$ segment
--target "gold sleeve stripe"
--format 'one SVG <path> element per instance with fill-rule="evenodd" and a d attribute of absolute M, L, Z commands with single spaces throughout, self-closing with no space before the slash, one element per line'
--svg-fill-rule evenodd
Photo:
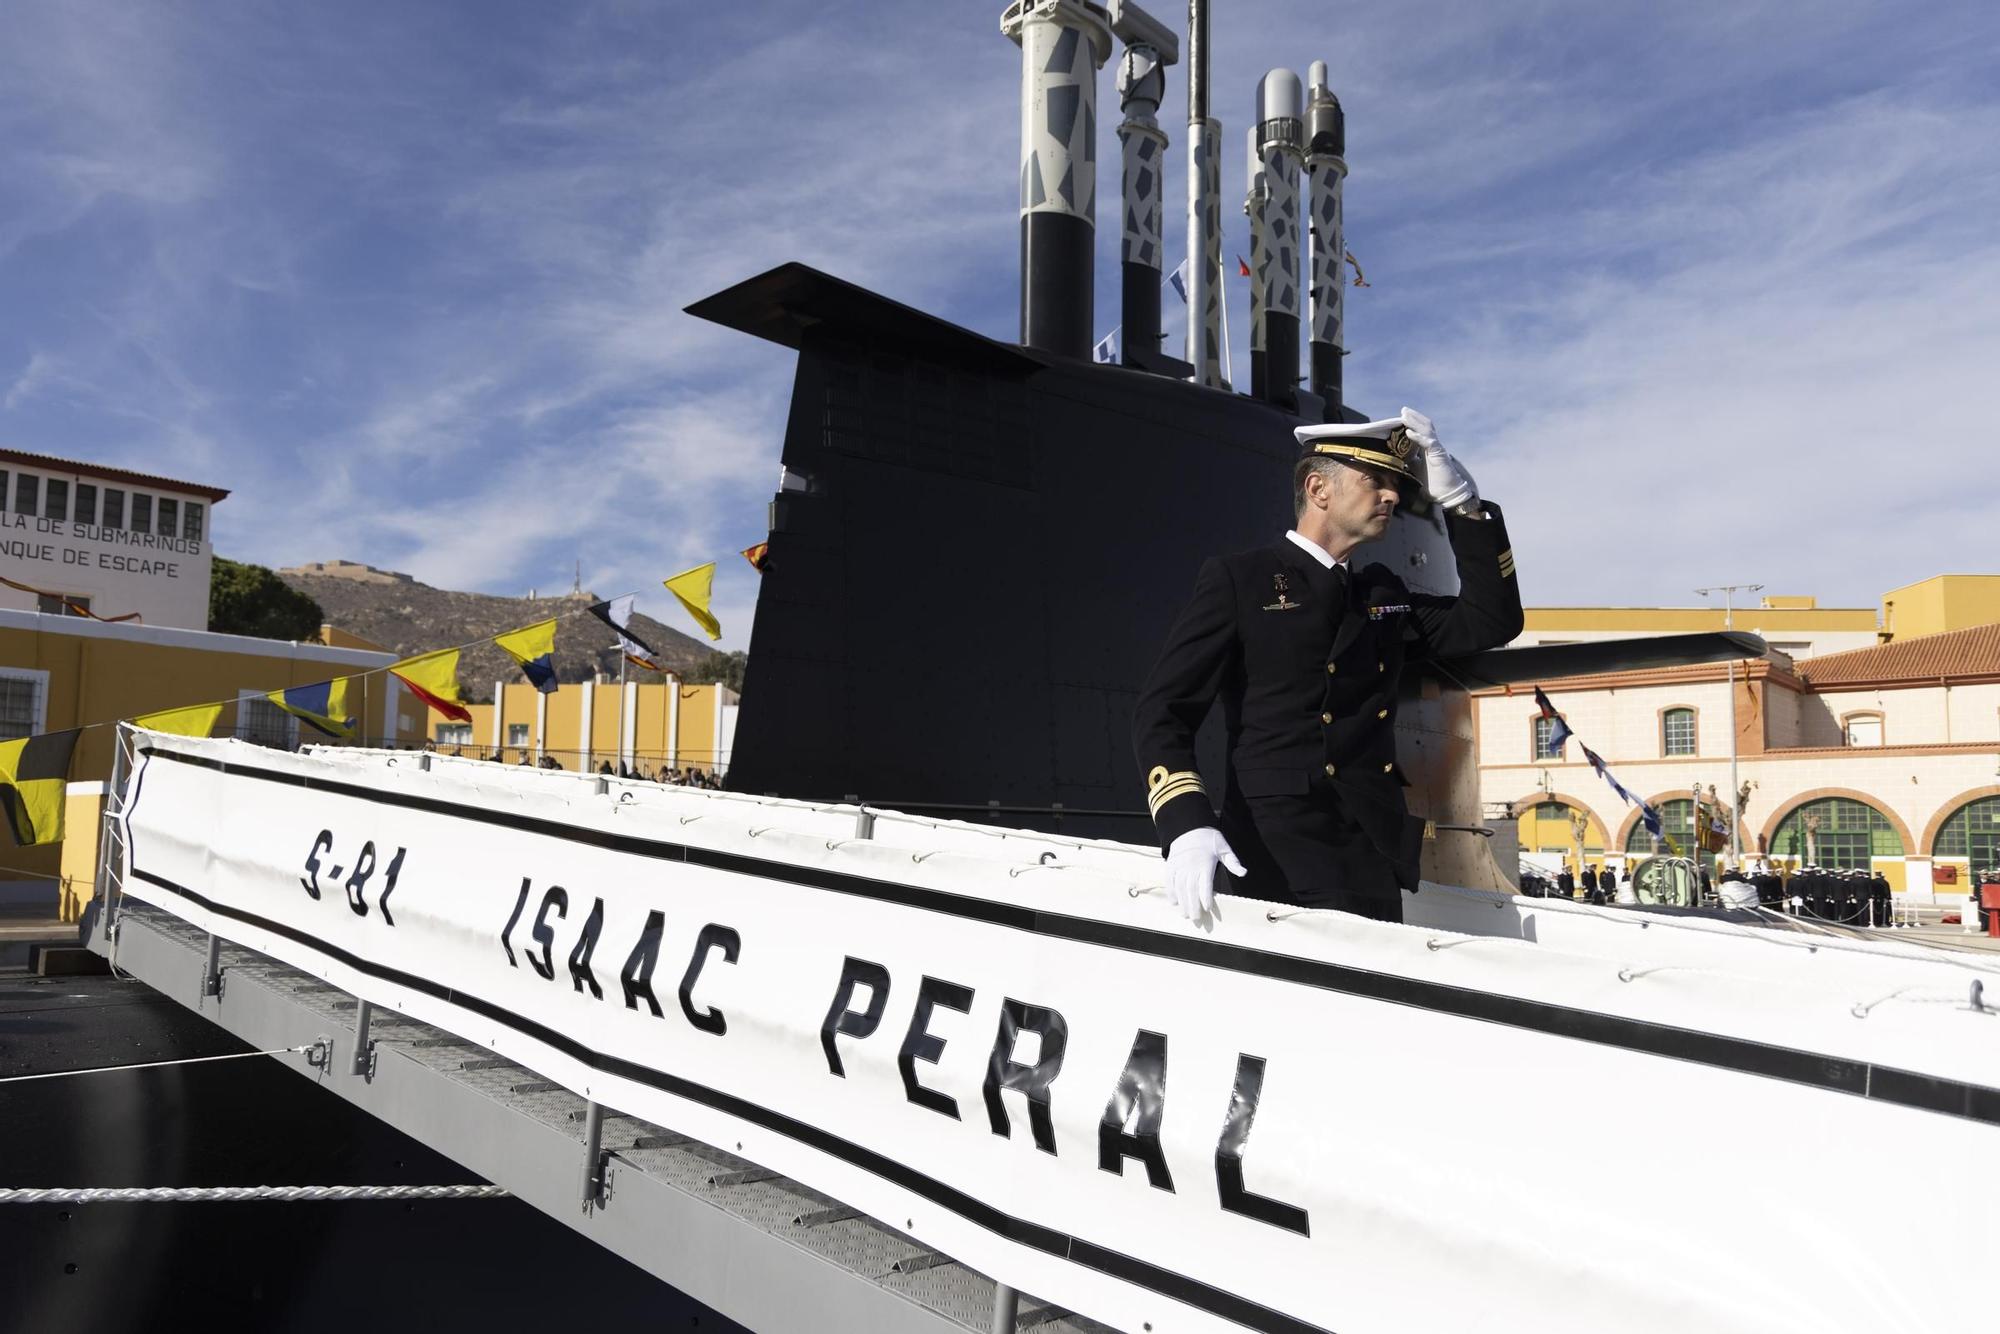
<path fill-rule="evenodd" d="M 1162 789 L 1161 794 L 1150 800 L 1151 813 L 1156 819 L 1163 806 L 1180 797 L 1192 795 L 1202 795 L 1203 789 L 1197 784 L 1184 784 Z"/>
<path fill-rule="evenodd" d="M 1181 782 L 1166 785 L 1149 795 L 1149 808 L 1155 816 L 1165 804 L 1179 797 L 1192 794 L 1204 794 L 1204 789 L 1198 780 L 1186 780 Z"/>
<path fill-rule="evenodd" d="M 1501 553 L 1498 559 L 1499 566 L 1502 577 L 1511 577 L 1515 572 L 1516 567 L 1512 551 L 1510 547 Z"/>
<path fill-rule="evenodd" d="M 1175 798 L 1192 793 L 1201 793 L 1205 791 L 1198 773 L 1194 771 L 1181 771 L 1170 773 L 1162 766 L 1156 766 L 1148 774 L 1148 797 L 1149 809 L 1156 817 L 1161 807 Z"/>

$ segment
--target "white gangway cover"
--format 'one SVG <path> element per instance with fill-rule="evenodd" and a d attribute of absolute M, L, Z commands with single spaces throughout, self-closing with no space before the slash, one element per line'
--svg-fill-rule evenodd
<path fill-rule="evenodd" d="M 1425 885 L 1400 926 L 1227 898 L 1211 930 L 1185 925 L 1165 902 L 1156 850 L 877 812 L 871 837 L 857 837 L 856 810 L 457 760 L 339 749 L 298 753 L 142 733 L 127 796 L 125 892 L 371 1000 L 484 1045 L 595 1101 L 719 1145 L 844 1201 L 1003 1282 L 1124 1329 L 1155 1334 L 1236 1329 L 1386 1334 L 1577 1330 L 1889 1334 L 1984 1327 L 1994 1318 L 1976 1275 L 2000 1242 L 2000 970 L 1987 957 L 1663 911 L 1598 908 Z"/>

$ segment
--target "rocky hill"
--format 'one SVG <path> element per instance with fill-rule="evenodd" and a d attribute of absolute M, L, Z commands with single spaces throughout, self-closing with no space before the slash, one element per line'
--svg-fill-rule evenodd
<path fill-rule="evenodd" d="M 347 562 L 328 562 L 276 571 L 286 584 L 318 601 L 327 623 L 404 656 L 483 639 L 553 617 L 562 617 L 555 639 L 555 664 L 560 682 L 592 680 L 598 671 L 616 681 L 621 657 L 613 632 L 583 609 L 602 599 L 593 593 L 566 593 L 557 597 L 514 598 L 436 589 L 402 574 Z M 636 613 L 631 628 L 673 668 L 684 673 L 706 669 L 719 655 L 700 640 Z M 493 682 L 521 679 L 514 661 L 498 646 L 484 642 L 462 652 L 459 677 L 468 700 L 490 701 Z M 664 678 L 627 664 L 627 679 L 656 681 Z"/>

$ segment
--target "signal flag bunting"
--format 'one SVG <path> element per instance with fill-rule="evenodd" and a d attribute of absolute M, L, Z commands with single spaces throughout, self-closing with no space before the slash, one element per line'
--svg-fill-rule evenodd
<path fill-rule="evenodd" d="M 670 577 L 663 584 L 681 603 L 712 641 L 721 638 L 720 623 L 710 610 L 715 562 L 711 562 Z"/>
<path fill-rule="evenodd" d="M 516 661 L 531 684 L 543 694 L 554 693 L 558 687 L 553 660 L 554 640 L 557 622 L 554 618 L 530 626 L 496 636 L 494 642 Z"/>
<path fill-rule="evenodd" d="M 0 744 L 0 810 L 17 845 L 25 847 L 58 842 L 63 840 L 67 777 L 81 728 L 44 733 Z"/>
<path fill-rule="evenodd" d="M 445 716 L 459 722 L 470 722 L 472 716 L 464 701 L 457 678 L 460 649 L 450 648 L 408 658 L 391 665 L 389 672 L 422 701 Z"/>

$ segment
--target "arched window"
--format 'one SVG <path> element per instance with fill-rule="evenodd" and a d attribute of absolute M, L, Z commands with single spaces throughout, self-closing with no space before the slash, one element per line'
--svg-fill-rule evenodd
<path fill-rule="evenodd" d="M 1692 708 L 1676 707 L 1663 710 L 1661 716 L 1662 740 L 1662 754 L 1669 757 L 1680 756 L 1692 756 L 1696 754 L 1696 715 Z"/>
<path fill-rule="evenodd" d="M 1969 859 L 1971 868 L 1976 871 L 2000 867 L 2000 796 L 1989 796 L 1966 803 L 1951 814 L 1940 828 L 1934 843 L 1934 855 L 1942 857 L 1964 857 Z"/>
<path fill-rule="evenodd" d="M 1659 803 L 1663 832 L 1681 847 L 1684 854 L 1693 855 L 1695 844 L 1693 834 L 1694 803 L 1691 799 L 1683 798 Z M 1649 856 L 1654 850 L 1654 841 L 1644 822 L 1635 822 L 1626 842 L 1625 852 Z"/>
<path fill-rule="evenodd" d="M 1519 821 L 1519 845 L 1523 851 L 1536 852 L 1574 853 L 1575 843 L 1571 820 L 1577 809 L 1562 801 L 1544 800 L 1534 804 L 1523 813 Z M 1586 814 L 1587 823 L 1583 842 L 1586 856 L 1601 855 L 1606 848 L 1606 834 L 1600 822 Z"/>
<path fill-rule="evenodd" d="M 1879 746 L 1883 744 L 1883 718 L 1881 713 L 1876 711 L 1864 711 L 1847 714 L 1842 717 L 1844 744 L 1850 747 Z"/>
<path fill-rule="evenodd" d="M 1897 832 L 1883 813 L 1868 804 L 1847 798 L 1831 797 L 1807 803 L 1788 814 L 1778 827 L 1771 845 L 1775 853 L 1832 868 L 1869 870 L 1873 858 L 1901 856 L 1906 851 Z M 1817 828 L 1807 828 L 1816 815 Z"/>

